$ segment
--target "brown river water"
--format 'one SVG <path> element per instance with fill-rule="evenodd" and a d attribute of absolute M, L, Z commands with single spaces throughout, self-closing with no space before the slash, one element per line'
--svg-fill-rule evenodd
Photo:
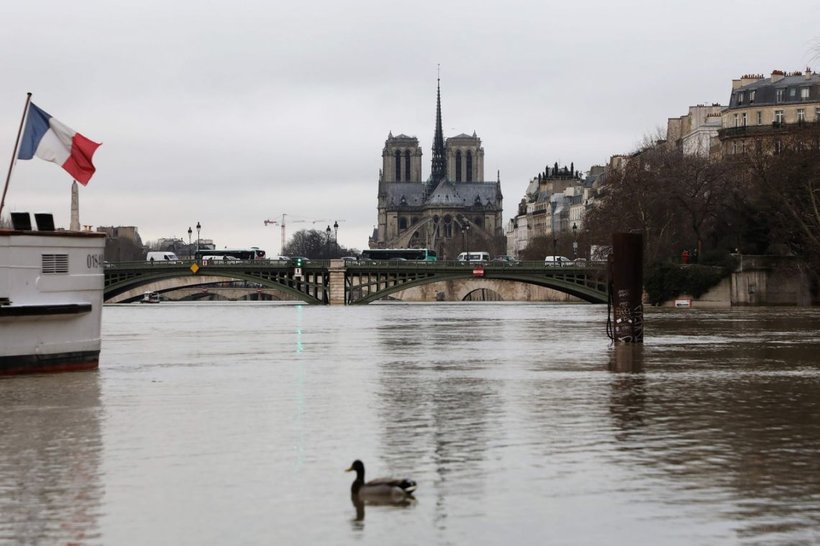
<path fill-rule="evenodd" d="M 0 544 L 560 544 L 787 545 L 820 543 L 820 309 L 647 310 L 645 344 L 614 348 L 606 336 L 606 307 L 580 304 L 447 303 L 317 307 L 288 303 L 202 303 L 105 306 L 103 317 L 103 349 L 99 372 L 0 379 Z M 405 506 L 367 506 L 358 513 L 350 498 L 351 474 L 342 472 L 356 458 L 364 460 L 368 477 L 403 475 L 419 482 L 415 501 Z"/>

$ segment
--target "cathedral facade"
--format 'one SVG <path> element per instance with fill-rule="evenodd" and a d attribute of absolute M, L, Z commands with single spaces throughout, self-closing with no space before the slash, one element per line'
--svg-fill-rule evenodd
<path fill-rule="evenodd" d="M 425 181 L 422 175 L 422 150 L 416 137 L 389 134 L 382 151 L 382 165 L 378 185 L 378 223 L 369 242 L 370 248 L 429 248 L 437 251 L 441 259 L 454 259 L 457 252 L 489 250 L 494 239 L 503 236 L 501 180 L 484 181 L 484 151 L 479 136 L 463 134 L 443 139 L 440 84 L 437 89 L 436 121 L 430 175 Z"/>

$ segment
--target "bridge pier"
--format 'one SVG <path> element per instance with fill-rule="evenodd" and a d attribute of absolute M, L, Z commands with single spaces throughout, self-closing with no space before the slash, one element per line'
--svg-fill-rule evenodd
<path fill-rule="evenodd" d="M 346 269 L 344 260 L 338 259 L 331 259 L 328 271 L 328 304 L 333 305 L 346 305 L 345 291 L 346 287 L 345 278 Z"/>
<path fill-rule="evenodd" d="M 614 233 L 613 238 L 613 250 L 610 265 L 611 295 L 614 320 L 612 327 L 611 337 L 615 342 L 642 343 L 644 334 L 644 325 L 642 300 L 643 284 L 643 238 L 641 233 Z"/>

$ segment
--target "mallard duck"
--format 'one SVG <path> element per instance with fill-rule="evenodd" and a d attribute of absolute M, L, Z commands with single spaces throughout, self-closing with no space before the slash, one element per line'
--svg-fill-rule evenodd
<path fill-rule="evenodd" d="M 365 470 L 363 462 L 356 459 L 345 472 L 356 471 L 356 478 L 351 485 L 351 495 L 353 500 L 366 501 L 375 503 L 386 502 L 402 502 L 413 498 L 412 494 L 417 486 L 416 482 L 410 479 L 380 478 L 365 482 Z"/>

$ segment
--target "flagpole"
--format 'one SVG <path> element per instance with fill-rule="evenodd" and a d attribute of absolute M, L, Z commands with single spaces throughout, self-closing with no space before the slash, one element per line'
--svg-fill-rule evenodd
<path fill-rule="evenodd" d="M 14 165 L 16 160 L 19 143 L 28 109 L 31 99 L 32 93 L 28 92 L 16 140 L 12 157 L 10 163 L 2 196 L 0 199 L 0 216 L 2 212 Z"/>

